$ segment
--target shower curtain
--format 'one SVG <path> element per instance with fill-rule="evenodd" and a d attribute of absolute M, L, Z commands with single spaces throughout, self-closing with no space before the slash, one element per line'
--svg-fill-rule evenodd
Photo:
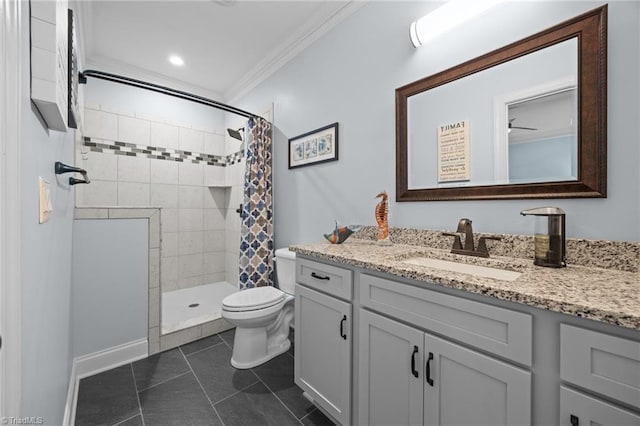
<path fill-rule="evenodd" d="M 245 160 L 246 168 L 244 183 L 244 196 L 242 210 L 241 239 L 239 261 L 239 284 L 240 290 L 262 286 L 273 286 L 273 221 L 272 198 L 272 167 L 271 162 L 272 128 L 271 123 L 262 118 L 251 118 L 247 124 L 248 129 L 245 133 L 248 137 L 245 142 L 246 150 Z"/>

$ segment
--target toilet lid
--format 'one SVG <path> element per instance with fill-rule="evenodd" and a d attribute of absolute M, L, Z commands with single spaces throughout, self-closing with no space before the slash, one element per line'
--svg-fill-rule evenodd
<path fill-rule="evenodd" d="M 236 311 L 243 310 L 255 310 L 260 309 L 274 305 L 285 299 L 285 293 L 274 287 L 268 286 L 263 287 L 258 287 L 237 292 L 226 297 L 222 300 L 223 308 Z"/>

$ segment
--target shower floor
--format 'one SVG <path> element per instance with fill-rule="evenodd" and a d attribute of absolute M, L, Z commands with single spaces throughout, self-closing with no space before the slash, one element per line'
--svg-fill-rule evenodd
<path fill-rule="evenodd" d="M 162 293 L 162 334 L 170 333 L 220 318 L 221 318 L 221 312 L 222 300 L 227 296 L 239 290 L 236 286 L 223 281 L 190 288 L 171 291 Z"/>

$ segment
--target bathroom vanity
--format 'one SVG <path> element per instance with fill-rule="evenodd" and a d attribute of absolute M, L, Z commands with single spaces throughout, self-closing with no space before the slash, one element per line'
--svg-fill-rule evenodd
<path fill-rule="evenodd" d="M 297 252 L 295 306 L 295 381 L 315 404 L 340 424 L 509 425 L 640 425 L 640 283 L 638 271 L 574 266 L 558 269 L 536 267 L 530 259 L 499 257 L 481 259 L 451 254 L 447 250 L 409 245 L 380 246 L 371 241 L 352 240 L 340 245 L 316 244 L 290 247 Z M 430 263 L 422 260 L 434 259 L 442 263 Z M 631 262 L 638 262 L 636 252 Z M 458 271 L 456 264 L 466 265 Z"/>

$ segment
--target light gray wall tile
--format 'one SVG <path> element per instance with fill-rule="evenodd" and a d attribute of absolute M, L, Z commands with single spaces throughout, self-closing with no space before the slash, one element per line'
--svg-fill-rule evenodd
<path fill-rule="evenodd" d="M 161 232 L 160 221 L 160 217 L 159 210 L 149 217 L 149 248 L 160 248 L 160 243 L 161 241 L 160 236 Z"/>
<path fill-rule="evenodd" d="M 203 164 L 194 164 L 194 163 L 185 161 L 185 162 L 178 163 L 179 175 L 178 181 L 180 185 L 188 185 L 203 186 Z"/>
<path fill-rule="evenodd" d="M 215 155 L 219 155 L 223 156 L 226 155 L 225 137 L 223 134 L 204 132 L 204 147 L 203 152 L 208 154 Z"/>
<path fill-rule="evenodd" d="M 174 161 L 164 160 L 159 160 L 155 159 L 150 162 L 150 183 L 174 184 L 178 184 L 178 168 L 179 163 Z"/>
<path fill-rule="evenodd" d="M 149 288 L 160 287 L 160 248 L 154 248 L 149 250 Z"/>
<path fill-rule="evenodd" d="M 150 198 L 150 185 L 143 183 L 118 182 L 118 206 L 148 206 Z"/>
<path fill-rule="evenodd" d="M 177 232 L 179 227 L 178 226 L 178 209 L 164 208 L 161 211 L 161 230 L 164 234 L 164 232 Z"/>
<path fill-rule="evenodd" d="M 109 208 L 108 211 L 108 216 L 110 219 L 133 218 L 149 218 L 157 213 L 158 209 L 150 208 Z"/>
<path fill-rule="evenodd" d="M 178 255 L 178 232 L 168 232 L 166 233 L 162 233 L 162 244 L 161 242 L 162 257 L 169 257 Z"/>
<path fill-rule="evenodd" d="M 204 136 L 204 132 L 197 130 L 181 127 L 179 130 L 179 146 L 181 150 L 199 153 L 203 153 Z"/>
<path fill-rule="evenodd" d="M 210 165 L 204 165 L 204 185 L 209 186 L 223 186 L 227 185 L 227 176 L 226 171 L 227 167 L 216 166 Z"/>
<path fill-rule="evenodd" d="M 204 284 L 204 276 L 202 275 L 197 275 L 195 276 L 183 277 L 179 278 L 178 283 L 178 288 L 181 289 L 190 288 L 200 286 Z"/>
<path fill-rule="evenodd" d="M 178 255 L 179 261 L 179 280 L 183 278 L 189 277 L 200 276 L 203 274 L 203 253 L 198 254 L 184 255 Z"/>
<path fill-rule="evenodd" d="M 124 142 L 148 146 L 150 143 L 150 123 L 148 120 L 144 120 L 120 115 L 118 117 L 118 140 Z"/>
<path fill-rule="evenodd" d="M 104 219 L 108 218 L 108 209 L 104 208 L 76 208 L 74 211 L 74 219 Z"/>
<path fill-rule="evenodd" d="M 225 237 L 225 230 L 216 230 L 214 231 L 204 231 L 204 251 L 208 253 L 209 252 L 218 252 L 225 251 L 226 244 Z M 232 239 L 238 240 L 238 251 L 239 249 L 239 243 L 240 235 L 234 235 Z"/>
<path fill-rule="evenodd" d="M 135 156 L 117 155 L 118 171 L 117 177 L 120 182 L 129 182 L 150 183 L 150 159 L 142 156 Z"/>
<path fill-rule="evenodd" d="M 158 327 L 160 324 L 160 289 L 157 287 L 149 289 L 148 320 L 148 324 L 149 328 Z"/>
<path fill-rule="evenodd" d="M 179 209 L 178 217 L 179 231 L 203 231 L 203 209 Z"/>
<path fill-rule="evenodd" d="M 93 138 L 106 139 L 112 141 L 117 140 L 117 115 L 115 114 L 89 109 L 85 109 L 84 117 L 85 135 Z"/>
<path fill-rule="evenodd" d="M 227 210 L 219 209 L 204 209 L 204 230 L 224 230 L 226 221 L 224 213 Z M 237 215 L 234 211 L 233 214 Z M 228 213 L 231 214 L 231 211 Z"/>
<path fill-rule="evenodd" d="M 155 122 L 151 122 L 151 146 L 168 148 L 179 149 L 179 131 L 177 126 Z"/>
<path fill-rule="evenodd" d="M 224 281 L 226 277 L 224 272 L 218 272 L 220 273 L 206 274 L 203 276 L 204 282 L 205 284 L 210 283 L 214 283 Z"/>
<path fill-rule="evenodd" d="M 117 180 L 117 156 L 110 153 L 102 153 L 91 151 L 89 151 L 85 154 L 87 158 L 84 161 L 84 167 L 91 181 L 92 180 L 108 180 L 113 181 Z"/>
<path fill-rule="evenodd" d="M 213 252 L 209 253 L 204 253 L 204 274 L 207 275 L 207 274 L 224 273 L 225 271 L 226 256 L 225 252 Z"/>
<path fill-rule="evenodd" d="M 230 283 L 234 284 L 238 281 L 239 273 L 239 253 L 237 252 L 233 253 L 229 252 L 225 252 L 225 280 Z"/>
<path fill-rule="evenodd" d="M 230 188 L 230 194 L 228 198 L 229 199 L 229 203 L 228 207 L 230 208 L 238 205 L 243 203 L 244 199 L 244 189 L 242 185 L 235 185 Z"/>
<path fill-rule="evenodd" d="M 111 181 L 92 180 L 90 184 L 87 185 L 83 185 L 83 205 L 90 206 L 113 206 L 117 205 L 117 182 Z"/>
<path fill-rule="evenodd" d="M 158 327 L 154 327 L 149 329 L 148 344 L 149 342 L 149 355 L 151 355 L 159 352 L 160 351 L 160 347 L 159 343 L 160 339 L 160 328 Z"/>
<path fill-rule="evenodd" d="M 196 186 L 189 186 L 179 185 L 179 207 L 182 209 L 203 209 L 203 191 L 202 187 Z"/>
<path fill-rule="evenodd" d="M 225 242 L 224 246 L 226 251 L 233 252 L 239 252 L 240 248 L 240 233 L 232 232 L 228 232 L 225 236 Z"/>
<path fill-rule="evenodd" d="M 178 208 L 179 204 L 178 185 L 150 183 L 150 203 L 152 206 L 156 206 L 164 208 Z"/>
<path fill-rule="evenodd" d="M 200 231 L 190 232 L 184 231 L 186 232 L 178 232 L 178 255 L 201 254 L 203 251 L 203 233 Z"/>
<path fill-rule="evenodd" d="M 179 289 L 178 285 L 178 281 L 177 279 L 173 280 L 163 280 L 161 276 L 161 290 L 163 293 L 171 291 L 178 290 Z M 164 259 L 162 259 L 163 263 Z"/>
<path fill-rule="evenodd" d="M 234 326 L 222 318 L 202 324 L 202 336 L 204 337 L 219 333 L 230 329 L 234 327 Z"/>
<path fill-rule="evenodd" d="M 161 284 L 164 292 L 168 290 L 165 286 L 165 284 L 171 281 L 176 281 L 178 278 L 178 256 L 172 257 L 164 257 L 161 259 L 161 263 L 160 267 L 161 271 Z"/>
<path fill-rule="evenodd" d="M 187 329 L 172 333 L 160 336 L 160 350 L 163 351 L 179 346 L 191 341 L 196 340 L 202 336 L 202 330 L 201 326 L 195 326 Z"/>

